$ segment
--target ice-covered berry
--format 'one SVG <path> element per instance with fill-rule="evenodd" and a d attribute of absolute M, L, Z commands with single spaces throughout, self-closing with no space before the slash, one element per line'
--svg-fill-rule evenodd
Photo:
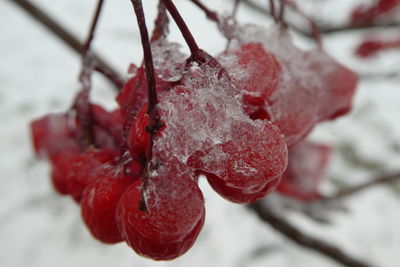
<path fill-rule="evenodd" d="M 96 177 L 88 184 L 83 192 L 81 203 L 80 201 L 82 215 L 83 219 L 93 236 L 104 243 L 115 243 L 123 241 L 116 223 L 116 208 L 122 195 L 128 187 L 132 184 L 134 180 L 123 175 L 121 171 L 117 172 L 114 168 L 107 172 Z"/>
<path fill-rule="evenodd" d="M 120 228 L 121 234 L 125 240 L 138 254 L 157 260 L 170 260 L 182 255 L 192 246 L 203 225 L 205 216 L 204 203 L 202 194 L 191 172 L 187 168 L 182 168 L 175 166 L 166 165 L 162 166 L 155 170 L 150 171 L 148 177 L 140 179 L 129 187 L 122 197 L 117 210 L 117 220 Z"/>

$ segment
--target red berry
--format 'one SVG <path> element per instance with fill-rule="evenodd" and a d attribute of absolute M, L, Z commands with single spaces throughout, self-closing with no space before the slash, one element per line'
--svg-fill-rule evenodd
<path fill-rule="evenodd" d="M 366 23 L 371 22 L 377 18 L 377 17 L 386 13 L 392 10 L 398 6 L 400 5 L 400 1 L 398 0 L 380 0 L 371 6 L 363 6 L 363 5 L 356 7 L 351 16 L 351 20 L 353 24 L 362 24 Z"/>
<path fill-rule="evenodd" d="M 75 200 L 75 201 L 80 202 L 82 195 L 83 191 L 89 182 L 94 179 L 108 172 L 112 168 L 114 167 L 115 162 L 115 158 L 119 153 L 115 151 L 110 151 L 94 150 L 92 151 L 88 151 L 79 155 L 75 157 L 69 162 L 69 166 L 67 180 L 68 191 Z"/>
<path fill-rule="evenodd" d="M 258 121 L 257 125 L 241 122 L 233 123 L 231 127 L 232 139 L 226 143 L 220 144 L 214 146 L 204 153 L 196 153 L 188 160 L 188 164 L 192 167 L 205 173 L 213 188 L 224 197 L 234 202 L 243 203 L 252 202 L 263 197 L 273 189 L 277 185 L 279 178 L 286 168 L 287 164 L 287 147 L 279 131 L 273 124 L 264 122 Z"/>
<path fill-rule="evenodd" d="M 117 96 L 116 100 L 123 111 L 124 112 L 135 112 L 139 110 L 143 105 L 147 103 L 148 99 L 148 93 L 146 76 L 144 67 L 140 67 L 135 75 L 127 81 L 122 89 Z M 161 79 L 156 76 L 156 89 L 158 93 L 162 93 L 169 90 L 172 87 L 171 82 L 165 81 Z"/>
<path fill-rule="evenodd" d="M 289 150 L 289 162 L 288 167 L 282 177 L 282 181 L 277 188 L 277 191 L 282 194 L 304 201 L 311 201 L 319 198 L 320 196 L 318 189 L 321 179 L 328 163 L 331 151 L 330 147 L 305 141 L 299 143 L 294 147 Z"/>
<path fill-rule="evenodd" d="M 277 88 L 279 83 L 281 70 L 280 65 L 273 55 L 267 52 L 261 43 L 246 43 L 238 47 L 228 51 L 219 57 L 221 63 L 228 71 L 233 81 L 243 92 L 243 102 L 247 105 L 263 107 L 266 100 Z"/>
<path fill-rule="evenodd" d="M 221 179 L 217 176 L 213 174 L 204 172 L 203 174 L 206 176 L 207 180 L 214 190 L 223 197 L 230 201 L 237 203 L 252 203 L 265 197 L 268 195 L 277 187 L 281 180 L 280 176 L 272 180 L 266 184 L 263 188 L 259 189 L 259 191 L 251 193 L 245 193 L 240 189 L 228 186 L 227 186 L 225 181 Z"/>
<path fill-rule="evenodd" d="M 35 151 L 38 156 L 50 158 L 54 157 L 61 153 L 64 153 L 66 150 L 80 152 L 80 147 L 76 139 L 76 130 L 75 117 L 71 112 L 66 114 L 51 114 L 36 120 L 31 123 L 31 129 L 34 148 Z"/>
<path fill-rule="evenodd" d="M 119 149 L 122 143 L 122 131 L 124 120 L 123 113 L 121 109 L 116 109 L 110 112 L 106 111 L 101 106 L 92 104 L 91 106 L 91 110 L 93 118 L 93 128 L 94 132 L 95 142 L 98 147 L 102 149 Z"/>
<path fill-rule="evenodd" d="M 317 74 L 321 81 L 321 92 L 318 98 L 318 102 L 316 104 L 318 107 L 317 121 L 321 121 L 329 119 L 332 119 L 347 113 L 351 108 L 352 101 L 358 82 L 358 78 L 357 74 L 337 62 L 326 54 L 319 51 L 311 51 L 306 53 L 305 54 L 305 58 L 310 60 L 309 68 Z"/>
<path fill-rule="evenodd" d="M 203 225 L 205 216 L 204 203 L 202 194 L 193 176 L 187 169 L 174 166 L 164 166 L 150 172 L 150 176 L 146 178 L 144 182 L 140 179 L 128 188 L 122 197 L 117 210 L 117 220 L 123 237 L 128 244 L 140 255 L 157 260 L 171 260 L 185 253 L 193 244 Z"/>
<path fill-rule="evenodd" d="M 65 151 L 62 153 L 60 153 L 55 156 L 53 156 L 52 161 L 51 180 L 54 187 L 56 191 L 60 194 L 65 195 L 69 194 L 68 186 L 68 182 L 67 178 L 69 170 L 71 160 L 77 156 L 78 155 L 79 155 L 77 152 Z"/>
<path fill-rule="evenodd" d="M 147 104 L 144 104 L 132 121 L 131 127 L 129 131 L 129 134 L 127 138 L 128 147 L 131 155 L 134 160 L 141 163 L 145 161 L 146 157 L 148 154 L 150 146 L 150 135 L 147 129 L 150 123 L 150 118 L 147 112 Z"/>
<path fill-rule="evenodd" d="M 114 172 L 117 170 L 112 170 L 104 174 L 101 174 L 93 179 L 86 187 L 83 193 L 82 199 L 80 203 L 81 205 L 82 217 L 88 228 L 94 237 L 105 243 L 115 243 L 123 241 L 118 229 L 115 216 L 116 212 L 116 208 L 122 195 L 129 186 L 129 185 L 133 183 L 133 180 L 124 176 L 121 172 Z"/>

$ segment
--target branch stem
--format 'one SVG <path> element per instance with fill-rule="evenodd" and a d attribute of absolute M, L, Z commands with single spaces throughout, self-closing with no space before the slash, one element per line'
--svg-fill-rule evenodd
<path fill-rule="evenodd" d="M 203 11 L 206 14 L 207 18 L 215 22 L 219 22 L 218 14 L 216 12 L 212 11 L 201 2 L 198 0 L 190 0 L 190 1 Z M 235 0 L 234 11 L 236 13 L 238 2 L 239 4 L 239 0 Z"/>
<path fill-rule="evenodd" d="M 262 204 L 262 202 L 258 202 L 247 206 L 256 213 L 261 220 L 268 224 L 276 230 L 294 242 L 304 247 L 308 248 L 324 255 L 345 266 L 352 267 L 372 267 L 370 265 L 352 257 L 333 245 L 327 242 L 308 235 L 304 233 L 299 229 L 292 225 L 283 218 L 277 215 L 273 212 L 267 207 Z"/>
<path fill-rule="evenodd" d="M 348 188 L 338 192 L 331 196 L 326 196 L 320 199 L 319 201 L 330 201 L 342 199 L 344 198 L 360 192 L 364 190 L 372 187 L 378 185 L 392 182 L 396 181 L 400 181 L 400 172 L 396 172 L 398 173 L 387 174 L 383 175 L 382 176 L 372 180 L 353 187 Z"/>
<path fill-rule="evenodd" d="M 83 54 L 84 58 L 89 51 L 91 46 L 92 40 L 93 42 L 95 32 L 99 19 L 100 15 L 104 2 L 104 0 L 98 0 L 98 3 L 96 8 L 95 13 L 92 20 L 87 38 L 83 46 L 83 49 L 82 56 Z"/>
<path fill-rule="evenodd" d="M 142 47 L 144 56 L 144 61 L 147 81 L 148 89 L 148 112 L 151 117 L 152 112 L 157 104 L 157 96 L 155 78 L 153 61 L 151 47 L 150 43 L 149 36 L 146 24 L 145 17 L 141 0 L 131 0 L 133 5 L 136 16 L 141 38 Z"/>
<path fill-rule="evenodd" d="M 34 19 L 56 36 L 65 44 L 70 48 L 79 54 L 83 54 L 84 49 L 84 45 L 71 33 L 67 30 L 58 22 L 52 18 L 44 11 L 36 5 L 26 0 L 8 0 L 12 3 L 16 5 L 22 9 L 30 15 Z M 124 79 L 122 79 L 118 72 L 111 67 L 107 62 L 100 57 L 94 54 L 93 56 L 95 63 L 94 69 L 102 74 L 115 86 L 117 90 L 121 89 L 124 83 Z"/>
<path fill-rule="evenodd" d="M 168 11 L 174 20 L 182 34 L 182 35 L 186 42 L 190 50 L 191 54 L 193 58 L 196 58 L 200 51 L 201 51 L 188 27 L 184 21 L 176 7 L 172 1 L 173 0 L 163 0 L 166 7 Z"/>

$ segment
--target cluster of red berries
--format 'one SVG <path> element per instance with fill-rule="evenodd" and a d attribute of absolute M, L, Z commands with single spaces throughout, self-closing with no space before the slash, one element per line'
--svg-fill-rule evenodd
<path fill-rule="evenodd" d="M 288 35 L 275 28 L 266 35 L 265 29 L 249 25 L 236 26 L 227 32 L 232 40 L 231 47 L 215 58 L 201 50 L 187 59 L 179 50 L 179 46 L 162 39 L 152 42 L 158 103 L 154 110 L 148 112 L 148 86 L 145 69 L 142 65 L 126 83 L 116 98 L 120 108 L 110 112 L 93 103 L 88 109 L 90 116 L 83 122 L 79 107 L 64 114 L 48 115 L 31 123 L 35 151 L 39 156 L 47 158 L 52 163 L 52 182 L 60 194 L 70 194 L 81 206 L 83 219 L 94 237 L 106 243 L 125 241 L 139 254 L 158 260 L 170 260 L 182 255 L 192 246 L 202 227 L 205 216 L 204 199 L 197 183 L 200 174 L 205 175 L 210 185 L 223 197 L 237 203 L 249 203 L 263 198 L 278 186 L 283 175 L 286 181 L 279 191 L 301 199 L 308 199 L 310 194 L 315 196 L 315 187 L 306 193 L 298 192 L 309 189 L 297 181 L 306 172 L 313 185 L 317 183 L 326 162 L 327 149 L 299 143 L 317 122 L 334 118 L 348 112 L 357 82 L 356 75 L 319 50 L 304 52 L 293 46 Z M 317 167 L 304 170 L 295 164 L 311 152 L 316 155 Z M 288 147 L 295 163 L 289 157 L 289 170 L 284 174 L 288 164 Z"/>
<path fill-rule="evenodd" d="M 393 49 L 400 49 L 400 39 L 399 37 L 395 38 L 385 39 L 382 37 L 374 37 L 366 39 L 362 42 L 356 47 L 355 54 L 360 57 L 362 58 L 366 58 L 371 57 L 382 51 Z"/>
<path fill-rule="evenodd" d="M 360 24 L 371 23 L 382 15 L 387 13 L 399 7 L 400 5 L 400 1 L 398 0 L 379 0 L 373 4 L 369 6 L 361 5 L 356 7 L 352 13 L 351 16 L 351 20 L 352 24 Z"/>

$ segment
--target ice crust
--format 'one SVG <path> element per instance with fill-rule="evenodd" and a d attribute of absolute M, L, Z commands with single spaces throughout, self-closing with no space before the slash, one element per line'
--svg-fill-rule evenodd
<path fill-rule="evenodd" d="M 181 45 L 177 43 L 169 42 L 164 39 L 159 39 L 151 44 L 154 68 L 155 68 L 157 76 L 161 79 L 165 81 L 174 82 L 180 80 L 182 77 L 185 65 L 185 61 L 187 57 L 184 53 L 180 52 Z"/>
<path fill-rule="evenodd" d="M 195 64 L 189 69 L 184 78 L 183 86 L 171 89 L 168 93 L 164 95 L 159 105 L 159 110 L 167 126 L 162 132 L 162 137 L 155 140 L 155 150 L 165 153 L 169 156 L 178 158 L 181 162 L 185 162 L 196 151 L 203 151 L 215 144 L 220 144 L 229 141 L 231 138 L 230 126 L 234 120 L 238 120 L 251 121 L 242 110 L 240 101 L 241 96 L 229 79 L 223 75 L 219 78 L 219 70 L 215 68 L 207 66 L 199 66 Z"/>
<path fill-rule="evenodd" d="M 293 145 L 305 136 L 312 128 L 315 123 L 329 118 L 338 112 L 348 110 L 353 96 L 357 81 L 356 75 L 336 62 L 322 51 L 317 49 L 306 51 L 301 50 L 294 45 L 290 36 L 285 30 L 277 26 L 266 28 L 256 25 L 248 24 L 242 25 L 236 24 L 228 18 L 221 19 L 220 28 L 224 35 L 232 39 L 232 49 L 238 49 L 242 44 L 255 43 L 261 43 L 265 50 L 274 55 L 280 64 L 282 70 L 278 87 L 265 102 L 265 108 L 268 112 L 272 121 L 278 125 L 284 135 L 289 146 Z M 221 57 L 224 65 L 233 66 L 229 70 L 233 77 L 244 77 L 252 69 L 244 69 L 243 65 L 237 64 L 237 58 L 233 55 Z"/>
<path fill-rule="evenodd" d="M 187 166 L 190 156 L 195 155 L 196 166 L 188 167 L 202 170 L 216 175 L 225 181 L 227 186 L 237 188 L 246 193 L 252 193 L 264 187 L 269 181 L 282 173 L 286 167 L 287 148 L 279 129 L 266 120 L 253 120 L 243 111 L 242 93 L 232 82 L 226 71 L 219 64 L 216 60 L 210 57 L 205 63 L 193 63 L 187 68 L 180 85 L 173 88 L 161 98 L 158 108 L 161 118 L 166 127 L 161 131 L 161 135 L 155 139 L 153 150 L 153 157 L 161 159 L 161 162 L 170 162 L 172 158 Z"/>

